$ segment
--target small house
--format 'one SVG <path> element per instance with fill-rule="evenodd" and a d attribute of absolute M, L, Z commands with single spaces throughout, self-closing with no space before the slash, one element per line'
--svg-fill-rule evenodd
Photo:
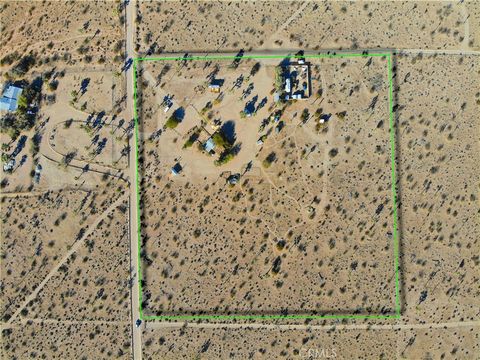
<path fill-rule="evenodd" d="M 164 109 L 164 112 L 167 113 L 169 111 L 173 104 L 174 103 L 171 102 L 167 103 Z"/>
<path fill-rule="evenodd" d="M 11 85 L 8 85 L 1 98 L 0 99 L 0 110 L 5 111 L 13 112 L 17 110 L 18 106 L 18 101 L 20 96 L 22 92 L 22 88 Z"/>
<path fill-rule="evenodd" d="M 181 163 L 177 163 L 171 168 L 171 172 L 173 176 L 179 175 L 183 169 L 181 165 L 179 164 Z"/>
<path fill-rule="evenodd" d="M 214 153 L 215 144 L 211 136 L 205 143 L 204 146 L 205 151 L 209 153 L 210 154 Z"/>

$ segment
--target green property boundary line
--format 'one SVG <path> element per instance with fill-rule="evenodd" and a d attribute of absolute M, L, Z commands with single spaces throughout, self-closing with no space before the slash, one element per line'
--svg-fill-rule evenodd
<path fill-rule="evenodd" d="M 391 151 L 391 186 L 393 206 L 393 237 L 395 280 L 395 314 L 391 315 L 310 315 L 306 314 L 290 315 L 164 315 L 160 316 L 144 315 L 142 305 L 143 297 L 141 259 L 141 238 L 140 195 L 138 160 L 139 145 L 138 147 L 139 137 L 137 103 L 137 63 L 143 61 L 180 61 L 201 60 L 206 61 L 210 60 L 253 59 L 270 59 L 296 57 L 296 55 L 260 55 L 224 56 L 207 56 L 159 57 L 141 57 L 133 59 L 134 128 L 135 138 L 135 183 L 137 199 L 136 207 L 138 244 L 137 251 L 138 270 L 137 268 L 139 291 L 139 311 L 140 319 L 147 320 L 181 321 L 216 320 L 264 320 L 287 319 L 302 319 L 306 320 L 325 319 L 401 319 L 399 267 L 399 248 L 397 230 L 397 213 L 395 159 L 395 131 L 393 111 L 392 57 L 392 53 L 343 53 L 333 54 L 302 55 L 301 58 L 339 58 L 362 57 L 383 57 L 387 59 L 389 89 L 388 93 L 389 105 L 389 127 Z"/>

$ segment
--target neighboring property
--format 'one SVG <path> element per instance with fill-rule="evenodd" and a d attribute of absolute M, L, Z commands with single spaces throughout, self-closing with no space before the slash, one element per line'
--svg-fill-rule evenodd
<path fill-rule="evenodd" d="M 17 110 L 18 106 L 18 101 L 20 96 L 22 92 L 22 88 L 11 85 L 8 85 L 1 98 L 0 99 L 0 110 L 2 111 L 6 111 L 13 112 Z"/>
<path fill-rule="evenodd" d="M 299 59 L 296 63 L 291 63 L 284 67 L 282 72 L 283 76 L 283 81 L 284 85 L 283 89 L 284 99 L 287 100 L 300 100 L 309 98 L 311 93 L 310 64 L 305 62 L 303 59 Z"/>

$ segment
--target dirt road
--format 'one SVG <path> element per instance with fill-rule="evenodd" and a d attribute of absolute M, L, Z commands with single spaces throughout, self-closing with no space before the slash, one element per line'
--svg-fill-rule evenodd
<path fill-rule="evenodd" d="M 129 162 L 130 194 L 130 217 L 129 221 L 130 227 L 130 263 L 132 284 L 131 299 L 131 309 L 132 317 L 131 321 L 132 331 L 133 360 L 142 359 L 141 340 L 142 328 L 136 326 L 135 322 L 141 318 L 139 296 L 138 271 L 139 267 L 138 248 L 139 241 L 138 234 L 137 209 L 138 201 L 136 189 L 137 180 L 136 149 L 137 149 L 136 136 L 132 136 L 131 150 L 129 156 Z M 126 5 L 126 61 L 135 58 L 134 44 L 135 40 L 135 25 L 136 1 L 129 1 Z M 133 70 L 133 65 L 126 70 L 126 106 L 127 114 L 130 118 L 134 118 L 134 107 L 133 103 L 134 97 Z"/>

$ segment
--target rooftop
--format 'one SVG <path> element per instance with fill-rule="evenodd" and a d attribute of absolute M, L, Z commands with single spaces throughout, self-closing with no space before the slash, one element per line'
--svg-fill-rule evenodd
<path fill-rule="evenodd" d="M 180 174 L 183 168 L 182 167 L 180 164 L 181 163 L 176 163 L 171 169 L 171 171 L 172 175 L 176 176 L 176 175 Z"/>
<path fill-rule="evenodd" d="M 0 110 L 13 112 L 17 110 L 18 106 L 18 99 L 20 96 L 22 92 L 22 88 L 17 87 L 12 85 L 10 85 L 5 90 L 3 95 L 0 99 Z"/>
<path fill-rule="evenodd" d="M 209 153 L 215 148 L 215 144 L 212 138 L 209 138 L 204 145 L 204 149 Z"/>

